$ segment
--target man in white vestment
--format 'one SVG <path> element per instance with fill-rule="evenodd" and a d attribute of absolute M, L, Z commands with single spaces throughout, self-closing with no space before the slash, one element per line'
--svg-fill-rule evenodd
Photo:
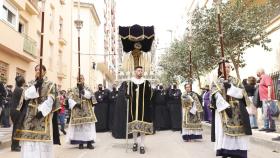
<path fill-rule="evenodd" d="M 40 78 L 40 67 L 38 64 L 35 68 L 36 73 L 35 78 L 36 80 L 29 82 L 28 87 L 24 91 L 17 109 L 20 113 L 18 126 L 15 133 L 14 139 L 20 141 L 21 147 L 21 158 L 54 158 L 53 149 L 53 126 L 52 121 L 53 113 L 60 109 L 59 102 L 55 100 L 57 100 L 57 89 L 55 84 L 47 80 L 46 75 L 46 68 L 42 64 L 42 77 Z"/>
<path fill-rule="evenodd" d="M 68 98 L 69 107 L 71 110 L 71 116 L 69 124 L 69 126 L 67 134 L 67 139 L 66 141 L 71 144 L 77 144 L 79 145 L 79 149 L 84 149 L 84 144 L 86 144 L 88 149 L 94 149 L 94 146 L 92 145 L 95 141 L 96 137 L 96 133 L 95 122 L 97 121 L 93 109 L 93 105 L 97 103 L 94 94 L 90 88 L 84 85 L 84 76 L 80 74 L 80 81 L 78 76 L 77 81 L 77 86 L 68 91 L 69 100 Z"/>

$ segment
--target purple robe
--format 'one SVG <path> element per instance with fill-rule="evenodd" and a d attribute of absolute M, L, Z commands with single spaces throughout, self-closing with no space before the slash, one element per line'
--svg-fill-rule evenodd
<path fill-rule="evenodd" d="M 210 104 L 210 91 L 206 91 L 203 95 L 203 104 L 204 116 L 204 120 L 207 121 L 211 122 L 212 118 L 212 116 L 211 111 L 209 106 Z"/>

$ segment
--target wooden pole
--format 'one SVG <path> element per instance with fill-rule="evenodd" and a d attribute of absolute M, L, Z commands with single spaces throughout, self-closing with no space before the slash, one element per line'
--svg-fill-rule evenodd
<path fill-rule="evenodd" d="M 78 80 L 80 83 L 80 74 L 81 76 L 80 69 L 80 35 L 79 34 L 81 33 L 78 33 Z M 79 30 L 79 32 L 80 32 L 80 31 Z"/>
<path fill-rule="evenodd" d="M 41 23 L 41 30 L 40 45 L 40 56 L 39 71 L 39 79 L 42 79 L 42 73 L 43 57 L 43 50 L 44 46 L 43 48 L 44 42 L 44 25 L 45 9 L 45 0 L 42 0 L 42 9 L 41 16 L 42 14 Z"/>
<path fill-rule="evenodd" d="M 190 78 L 190 82 L 191 90 L 192 92 L 192 76 L 193 78 L 192 71 L 192 50 L 191 43 L 190 41 L 189 50 L 190 51 L 189 58 L 189 70 L 190 76 L 189 74 Z"/>
<path fill-rule="evenodd" d="M 77 16 L 77 20 L 74 21 L 76 27 L 78 32 L 78 41 L 77 39 L 78 43 L 78 82 L 80 82 L 81 71 L 80 64 L 80 31 L 83 25 L 83 22 L 80 18 L 80 0 L 78 0 L 78 5 Z"/>
<path fill-rule="evenodd" d="M 225 63 L 224 47 L 224 45 L 223 41 L 224 41 L 221 22 L 221 17 L 220 8 L 221 0 L 216 0 L 217 2 L 216 1 L 217 5 L 216 3 L 217 11 L 218 27 L 219 34 L 219 38 L 221 50 L 222 64 L 224 79 L 225 80 L 227 80 L 227 77 Z M 231 98 L 227 95 L 226 94 L 226 101 L 229 101 L 230 99 Z M 227 88 L 226 90 L 225 88 L 225 93 L 227 94 Z"/>
<path fill-rule="evenodd" d="M 81 76 L 80 71 L 80 28 L 78 28 L 78 80 L 80 83 L 80 74 Z M 78 13 L 77 11 L 78 15 L 78 20 L 80 20 L 80 0 L 78 0 Z"/>
<path fill-rule="evenodd" d="M 224 49 L 224 45 L 223 41 L 224 41 L 222 29 L 221 20 L 220 6 L 221 2 L 220 0 L 216 0 L 217 13 L 218 25 L 219 39 L 221 50 L 222 63 L 223 71 L 224 79 L 227 80 L 227 78 L 225 66 L 225 60 Z"/>

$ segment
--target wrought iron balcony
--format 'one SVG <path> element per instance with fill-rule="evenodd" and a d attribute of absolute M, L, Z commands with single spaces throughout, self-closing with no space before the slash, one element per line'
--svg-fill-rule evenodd
<path fill-rule="evenodd" d="M 25 34 L 23 34 L 24 39 L 23 46 L 23 51 L 35 57 L 36 57 L 37 53 L 36 55 L 36 45 L 37 45 L 36 41 L 32 39 L 32 38 Z"/>

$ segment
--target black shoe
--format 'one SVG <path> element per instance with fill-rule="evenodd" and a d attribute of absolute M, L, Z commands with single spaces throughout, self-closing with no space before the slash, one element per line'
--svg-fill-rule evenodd
<path fill-rule="evenodd" d="M 21 147 L 18 146 L 18 147 L 11 148 L 11 151 L 14 152 L 20 152 L 21 151 Z"/>
<path fill-rule="evenodd" d="M 140 148 L 140 154 L 145 154 L 145 149 L 142 145 Z"/>
<path fill-rule="evenodd" d="M 280 136 L 279 136 L 275 138 L 272 138 L 272 141 L 280 141 Z"/>
<path fill-rule="evenodd" d="M 66 135 L 66 131 L 63 129 L 59 130 L 65 135 Z"/>
<path fill-rule="evenodd" d="M 250 129 L 258 129 L 258 127 L 253 127 Z"/>
<path fill-rule="evenodd" d="M 90 149 L 94 149 L 94 145 L 93 147 L 92 143 L 87 143 L 87 148 Z"/>
<path fill-rule="evenodd" d="M 84 149 L 84 148 L 83 144 L 79 144 L 79 149 Z"/>
<path fill-rule="evenodd" d="M 269 129 L 265 128 L 263 128 L 258 131 L 267 131 Z"/>
<path fill-rule="evenodd" d="M 269 133 L 270 132 L 275 132 L 277 130 L 275 129 L 268 129 L 265 131 Z"/>
<path fill-rule="evenodd" d="M 135 152 L 138 150 L 138 145 L 139 144 L 135 143 L 134 142 L 132 150 Z"/>

